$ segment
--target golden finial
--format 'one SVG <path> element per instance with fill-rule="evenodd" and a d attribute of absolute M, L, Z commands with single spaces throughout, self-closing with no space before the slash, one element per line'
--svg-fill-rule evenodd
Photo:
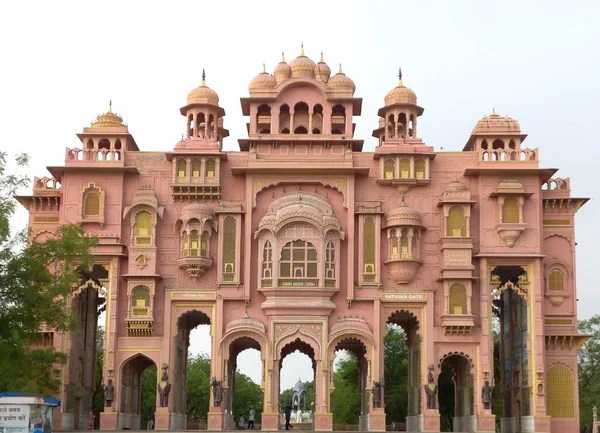
<path fill-rule="evenodd" d="M 321 50 L 320 59 L 320 63 L 324 63 L 324 60 L 323 53 Z"/>
<path fill-rule="evenodd" d="M 112 100 L 109 100 L 109 108 L 108 113 L 112 114 Z"/>
<path fill-rule="evenodd" d="M 498 117 L 498 115 L 495 111 L 495 107 L 494 106 L 491 116 L 494 117 Z"/>
<path fill-rule="evenodd" d="M 206 87 L 205 79 L 206 79 L 205 69 L 203 68 L 202 74 L 202 78 L 201 87 Z"/>
<path fill-rule="evenodd" d="M 401 69 L 399 66 L 398 77 L 398 82 L 397 87 L 405 87 L 402 80 L 402 74 Z"/>
<path fill-rule="evenodd" d="M 303 57 L 305 56 L 303 42 L 301 44 L 301 51 L 300 56 Z"/>
<path fill-rule="evenodd" d="M 263 64 L 263 71 L 261 72 L 266 73 L 267 73 L 266 67 L 264 62 Z"/>
<path fill-rule="evenodd" d="M 285 59 L 284 53 L 282 50 L 282 58 L 281 62 L 284 63 L 286 62 Z"/>
<path fill-rule="evenodd" d="M 340 62 L 339 65 L 338 74 L 343 74 L 342 65 Z"/>

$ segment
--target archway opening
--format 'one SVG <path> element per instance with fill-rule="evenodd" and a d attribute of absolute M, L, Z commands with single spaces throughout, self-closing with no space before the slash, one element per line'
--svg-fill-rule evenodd
<path fill-rule="evenodd" d="M 471 372 L 472 365 L 468 359 L 460 355 L 450 355 L 442 360 L 440 367 L 441 371 L 438 378 L 438 397 L 440 417 L 440 427 L 442 432 L 456 432 L 469 431 L 475 421 L 474 416 L 474 395 L 473 376 Z"/>
<path fill-rule="evenodd" d="M 157 369 L 155 363 L 150 359 L 142 354 L 138 354 L 126 361 L 121 368 L 120 405 L 119 411 L 121 428 L 134 430 L 147 429 L 150 416 L 150 413 L 154 413 L 156 402 Z"/>
<path fill-rule="evenodd" d="M 173 385 L 171 393 L 173 400 L 173 412 L 185 416 L 180 418 L 183 425 L 173 426 L 179 430 L 192 429 L 206 429 L 207 425 L 210 400 L 210 381 L 213 374 L 211 366 L 212 346 L 211 323 L 207 314 L 203 311 L 193 310 L 182 314 L 177 321 L 177 334 L 174 338 L 174 364 L 171 369 L 173 380 Z"/>
<path fill-rule="evenodd" d="M 314 414 L 314 406 L 316 391 L 314 387 L 316 370 L 315 350 L 307 343 L 298 338 L 283 347 L 280 354 L 279 389 L 279 405 L 283 420 L 280 424 L 285 428 L 285 412 L 290 410 L 290 424 L 297 429 L 312 429 Z"/>
<path fill-rule="evenodd" d="M 361 416 L 369 413 L 369 393 L 367 389 L 368 362 L 366 358 L 367 350 L 365 344 L 357 338 L 349 337 L 339 341 L 335 347 L 335 354 L 330 389 L 332 388 L 330 410 L 333 415 L 334 430 L 359 430 Z"/>
<path fill-rule="evenodd" d="M 386 419 L 389 428 L 396 429 L 414 430 L 417 417 L 421 412 L 421 352 L 420 336 L 418 335 L 419 323 L 416 317 L 410 311 L 400 310 L 389 315 L 386 325 L 387 333 L 384 338 L 384 396 Z"/>
<path fill-rule="evenodd" d="M 498 358 L 496 363 L 499 367 L 499 378 L 495 378 L 494 392 L 502 401 L 502 417 L 510 419 L 516 432 L 521 432 L 521 417 L 531 415 L 530 400 L 532 391 L 527 348 L 528 331 L 527 324 L 528 320 L 526 299 L 529 288 L 528 274 L 522 266 L 506 265 L 493 266 L 490 283 L 493 298 L 492 311 L 498 319 Z"/>
<path fill-rule="evenodd" d="M 94 424 L 99 424 L 100 413 L 104 412 L 103 361 L 103 352 L 105 337 L 104 332 L 105 326 L 103 322 L 106 305 L 106 298 L 108 279 L 108 272 L 103 265 L 95 264 L 88 270 L 79 270 L 81 276 L 80 285 L 74 290 L 71 302 L 71 311 L 77 322 L 77 328 L 70 333 L 70 344 L 67 389 L 65 406 L 68 412 L 73 414 L 74 429 L 79 430 L 88 429 L 87 422 L 91 411 L 93 415 Z"/>
<path fill-rule="evenodd" d="M 249 429 L 260 429 L 264 397 L 261 385 L 263 381 L 264 370 L 261 358 L 261 345 L 253 338 L 245 336 L 236 339 L 231 344 L 229 350 L 229 357 L 227 362 L 225 382 L 227 387 L 226 398 L 226 404 L 227 412 L 230 416 L 230 428 L 234 429 L 243 427 Z"/>

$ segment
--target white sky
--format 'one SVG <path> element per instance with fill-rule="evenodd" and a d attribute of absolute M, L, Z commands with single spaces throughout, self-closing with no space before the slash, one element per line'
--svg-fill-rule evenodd
<path fill-rule="evenodd" d="M 373 150 L 375 142 L 369 133 L 378 126 L 376 113 L 387 91 L 395 85 L 398 66 L 402 66 L 405 84 L 416 92 L 425 112 L 419 122 L 419 132 L 427 144 L 447 150 L 461 150 L 477 120 L 492 110 L 517 118 L 528 137 L 525 147 L 540 148 L 541 166 L 562 168 L 557 175 L 571 178 L 573 195 L 591 197 L 600 195 L 595 168 L 600 152 L 597 138 L 600 92 L 598 44 L 600 40 L 600 3 L 593 1 L 564 2 L 486 1 L 421 2 L 395 1 L 214 1 L 210 2 L 156 1 L 21 1 L 0 2 L 0 149 L 13 153 L 21 149 L 33 156 L 27 174 L 45 176 L 45 166 L 64 164 L 64 148 L 79 146 L 76 134 L 113 100 L 114 110 L 123 116 L 142 151 L 170 151 L 183 132 L 185 120 L 179 113 L 188 92 L 199 84 L 202 67 L 207 69 L 207 84 L 220 94 L 220 103 L 226 110 L 225 126 L 232 132 L 225 149 L 237 149 L 237 139 L 247 133 L 238 98 L 247 96 L 247 83 L 261 71 L 263 61 L 271 72 L 284 49 L 288 62 L 298 55 L 301 40 L 308 56 L 317 61 L 321 49 L 334 73 L 339 62 L 357 85 L 356 96 L 364 98 L 362 117 L 357 118 L 356 136 L 365 139 L 365 150 Z M 578 289 L 580 319 L 598 313 L 600 291 L 595 290 L 595 245 L 600 245 L 600 233 L 593 223 L 600 210 L 597 200 L 592 200 L 579 211 L 577 219 Z M 15 227 L 22 227 L 27 217 L 21 210 L 14 219 Z M 260 365 L 252 362 L 250 377 L 260 377 Z M 193 350 L 202 351 L 205 344 L 198 342 Z M 289 379 L 291 386 L 297 379 L 296 372 Z"/>

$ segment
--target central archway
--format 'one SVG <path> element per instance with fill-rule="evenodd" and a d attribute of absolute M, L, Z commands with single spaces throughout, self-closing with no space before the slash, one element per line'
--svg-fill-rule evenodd
<path fill-rule="evenodd" d="M 440 372 L 438 379 L 438 397 L 440 417 L 440 425 L 441 431 L 463 432 L 476 430 L 476 419 L 474 415 L 474 379 L 471 371 L 473 367 L 471 360 L 467 355 L 460 353 L 449 353 L 442 358 L 439 364 Z"/>

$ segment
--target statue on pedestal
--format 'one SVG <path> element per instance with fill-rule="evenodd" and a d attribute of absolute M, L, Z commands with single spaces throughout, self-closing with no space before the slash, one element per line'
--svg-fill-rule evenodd
<path fill-rule="evenodd" d="M 114 398 L 114 387 L 113 382 L 111 378 L 109 378 L 105 387 L 104 397 L 105 403 L 105 407 L 112 407 L 112 402 Z"/>
<path fill-rule="evenodd" d="M 171 387 L 168 376 L 168 366 L 165 362 L 162 367 L 162 374 L 157 388 L 160 396 L 160 407 L 168 407 L 168 399 Z"/>
<path fill-rule="evenodd" d="M 491 402 L 492 398 L 492 389 L 490 385 L 488 380 L 485 380 L 484 385 L 482 388 L 482 395 L 481 397 L 484 409 L 490 409 Z"/>
<path fill-rule="evenodd" d="M 211 388 L 212 388 L 214 405 L 216 407 L 220 407 L 220 406 L 222 399 L 222 388 L 221 381 L 219 381 L 214 377 L 213 377 L 210 384 Z"/>
<path fill-rule="evenodd" d="M 383 389 L 383 381 L 381 378 L 380 381 L 374 381 L 372 390 L 373 398 L 373 407 L 376 408 L 380 408 L 381 406 L 381 400 Z"/>
<path fill-rule="evenodd" d="M 429 364 L 428 368 L 429 372 L 428 373 L 428 383 L 424 387 L 427 398 L 427 409 L 436 409 L 436 399 L 438 386 L 435 383 L 434 374 L 433 376 L 434 366 Z"/>

